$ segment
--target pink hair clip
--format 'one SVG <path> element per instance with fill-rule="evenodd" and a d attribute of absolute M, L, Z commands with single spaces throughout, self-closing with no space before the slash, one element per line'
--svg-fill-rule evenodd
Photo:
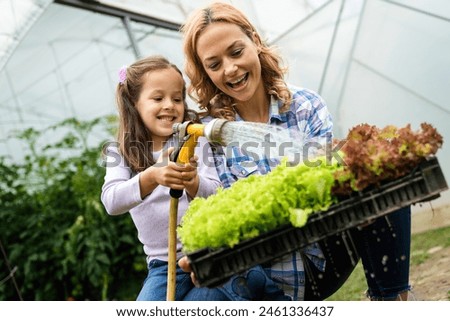
<path fill-rule="evenodd" d="M 119 83 L 122 84 L 125 82 L 127 74 L 127 66 L 125 65 L 121 67 L 119 71 Z"/>

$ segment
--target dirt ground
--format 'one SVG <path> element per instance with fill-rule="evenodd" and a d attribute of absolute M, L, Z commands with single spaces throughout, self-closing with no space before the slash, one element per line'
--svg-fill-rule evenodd
<path fill-rule="evenodd" d="M 423 301 L 450 301 L 450 247 L 444 248 L 440 247 L 436 247 L 429 250 L 430 258 L 421 264 L 416 266 L 412 266 L 410 272 L 410 278 L 412 289 L 408 300 Z"/>
<path fill-rule="evenodd" d="M 426 301 L 436 301 L 441 300 L 450 301 L 450 247 L 445 248 L 439 247 L 435 247 L 428 250 L 429 259 L 419 265 L 411 266 L 410 273 L 410 278 L 412 290 L 409 296 L 409 300 Z M 413 210 L 412 223 L 412 232 L 416 233 L 444 226 L 450 225 L 449 207 L 432 210 L 432 213 L 426 211 L 415 213 Z"/>

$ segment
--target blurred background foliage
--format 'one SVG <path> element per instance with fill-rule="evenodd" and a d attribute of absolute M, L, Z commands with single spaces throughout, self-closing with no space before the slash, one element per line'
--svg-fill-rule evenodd
<path fill-rule="evenodd" d="M 129 215 L 109 216 L 104 209 L 100 197 L 105 171 L 101 150 L 105 141 L 92 145 L 94 131 L 100 131 L 111 136 L 117 125 L 115 116 L 83 121 L 71 118 L 39 132 L 31 128 L 12 135 L 24 141 L 28 147 L 23 163 L 14 163 L 4 157 L 0 159 L 0 239 L 1 243 L 0 264 L 0 300 L 134 300 L 146 275 L 145 257 L 134 226 Z M 54 143 L 42 142 L 42 135 L 58 131 L 64 133 Z"/>

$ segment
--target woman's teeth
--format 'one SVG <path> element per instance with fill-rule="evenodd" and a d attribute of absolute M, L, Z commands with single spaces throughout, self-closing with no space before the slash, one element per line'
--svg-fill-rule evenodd
<path fill-rule="evenodd" d="M 226 83 L 231 87 L 233 88 L 238 86 L 240 85 L 247 79 L 248 73 L 246 74 L 240 78 L 235 81 L 231 82 Z"/>

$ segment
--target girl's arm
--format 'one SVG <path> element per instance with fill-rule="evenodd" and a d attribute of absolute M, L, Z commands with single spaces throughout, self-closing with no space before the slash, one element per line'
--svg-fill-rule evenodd
<path fill-rule="evenodd" d="M 124 161 L 116 147 L 108 147 L 106 150 L 106 155 L 108 158 L 106 165 L 106 174 L 104 179 L 104 183 L 102 187 L 101 200 L 107 212 L 111 215 L 119 215 L 125 213 L 142 202 L 139 183 L 139 175 L 133 175 L 131 170 Z"/>

